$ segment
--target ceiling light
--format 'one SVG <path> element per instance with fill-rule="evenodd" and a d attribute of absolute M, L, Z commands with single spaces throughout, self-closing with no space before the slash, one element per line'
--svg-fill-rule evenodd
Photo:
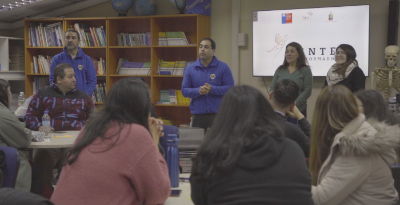
<path fill-rule="evenodd" d="M 42 1 L 44 0 L 22 0 L 18 2 L 15 2 L 15 4 L 2 5 L 4 6 L 0 7 L 0 12 L 4 12 L 12 10 L 18 8 L 29 5 L 35 3 Z"/>

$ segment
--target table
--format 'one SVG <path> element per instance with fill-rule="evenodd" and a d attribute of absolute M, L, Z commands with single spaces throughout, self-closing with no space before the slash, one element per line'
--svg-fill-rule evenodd
<path fill-rule="evenodd" d="M 35 142 L 31 142 L 31 144 L 27 147 L 30 148 L 64 148 L 71 147 L 75 141 L 80 131 L 59 131 L 55 132 L 52 132 L 50 133 L 51 137 L 50 141 Z M 65 135 L 71 135 L 74 137 L 62 137 Z M 61 136 L 61 138 L 54 138 L 54 136 Z"/>
<path fill-rule="evenodd" d="M 165 205 L 194 205 L 190 197 L 191 193 L 191 189 L 190 184 L 189 182 L 180 182 L 178 188 L 170 188 L 173 190 L 182 190 L 182 191 L 179 197 L 168 197 L 168 198 L 164 204 Z M 190 176 L 190 174 L 179 174 L 180 178 L 189 178 Z"/>

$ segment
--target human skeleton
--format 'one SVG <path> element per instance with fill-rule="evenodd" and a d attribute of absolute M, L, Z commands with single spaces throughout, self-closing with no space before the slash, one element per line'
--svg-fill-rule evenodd
<path fill-rule="evenodd" d="M 383 94 L 386 101 L 388 101 L 391 93 L 391 88 L 393 87 L 396 91 L 400 93 L 400 69 L 399 69 L 394 65 L 397 63 L 397 59 L 399 54 L 399 47 L 397 46 L 391 45 L 386 47 L 385 51 L 387 62 L 387 66 L 382 68 L 375 68 L 375 72 L 372 72 L 371 81 L 371 85 L 372 87 L 376 86 L 375 90 L 377 90 Z M 376 74 L 376 84 L 374 84 L 374 77 Z"/>

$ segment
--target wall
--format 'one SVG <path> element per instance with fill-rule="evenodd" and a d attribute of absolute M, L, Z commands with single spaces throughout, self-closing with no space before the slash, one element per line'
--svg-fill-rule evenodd
<path fill-rule="evenodd" d="M 329 1 L 313 0 L 302 1 L 294 0 L 281 0 L 277 1 L 271 0 L 241 0 L 241 9 L 240 32 L 248 34 L 249 38 L 248 46 L 240 49 L 240 84 L 246 84 L 259 88 L 265 95 L 267 92 L 265 86 L 261 77 L 252 77 L 252 20 L 252 11 L 257 10 L 265 10 L 288 9 L 314 7 L 341 6 L 348 5 L 371 4 L 370 15 L 370 49 L 369 72 L 371 73 L 375 67 L 380 67 L 385 65 L 384 50 L 386 46 L 388 11 L 389 0 L 356 0 L 352 1 L 344 0 Z M 311 96 L 308 101 L 308 119 L 311 121 L 313 113 L 313 109 L 315 105 L 316 99 L 324 83 L 325 77 L 314 77 L 314 82 Z M 265 77 L 266 84 L 269 88 L 273 77 Z M 367 78 L 366 89 L 370 88 L 370 78 Z M 221 32 L 217 35 L 222 36 L 229 33 L 229 31 L 223 33 L 222 29 Z M 337 31 L 340 32 L 347 32 L 345 31 Z"/>

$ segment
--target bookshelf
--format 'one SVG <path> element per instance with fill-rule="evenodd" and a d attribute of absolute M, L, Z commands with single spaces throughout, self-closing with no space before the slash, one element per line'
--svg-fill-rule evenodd
<path fill-rule="evenodd" d="M 146 81 L 150 88 L 152 102 L 156 111 L 158 116 L 174 121 L 174 125 L 189 124 L 191 115 L 190 110 L 188 105 L 175 105 L 157 104 L 160 100 L 160 90 L 166 90 L 171 89 L 180 90 L 183 77 L 182 75 L 158 75 L 159 60 L 172 61 L 195 61 L 198 57 L 198 45 L 200 40 L 210 36 L 210 17 L 196 14 L 184 14 L 182 15 L 164 15 L 141 17 L 118 17 L 96 18 L 63 18 L 41 19 L 25 19 L 25 77 L 26 83 L 25 87 L 26 95 L 29 96 L 33 94 L 33 81 L 35 77 L 48 78 L 48 74 L 35 74 L 31 72 L 31 65 L 33 56 L 42 55 L 53 55 L 62 52 L 62 47 L 33 47 L 28 45 L 29 35 L 29 27 L 31 23 L 38 23 L 49 24 L 58 22 L 62 22 L 64 32 L 76 23 L 82 24 L 92 27 L 103 27 L 106 38 L 106 46 L 95 46 L 81 47 L 86 54 L 93 58 L 98 58 L 102 57 L 106 62 L 106 75 L 97 75 L 99 81 L 106 81 L 106 92 L 108 92 L 113 84 L 119 80 L 131 76 L 141 77 Z M 129 59 L 130 62 L 151 62 L 151 67 L 150 75 L 118 75 L 116 68 L 120 58 Z M 179 31 L 184 32 L 190 45 L 178 46 L 159 46 L 159 32 L 170 32 Z M 122 46 L 118 44 L 118 34 L 123 33 L 135 34 L 144 33 L 150 33 L 150 45 L 132 46 Z M 97 106 L 103 103 L 96 103 Z"/>

